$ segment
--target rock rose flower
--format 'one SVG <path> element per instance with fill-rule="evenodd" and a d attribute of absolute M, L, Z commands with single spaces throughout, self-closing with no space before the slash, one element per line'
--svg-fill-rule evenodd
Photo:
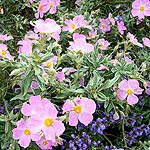
<path fill-rule="evenodd" d="M 66 111 L 70 111 L 69 116 L 69 125 L 74 126 L 76 126 L 78 124 L 78 120 L 82 123 L 87 126 L 93 119 L 93 115 L 92 115 L 95 111 L 96 110 L 96 106 L 95 102 L 91 99 L 85 98 L 75 98 L 74 101 L 67 100 L 63 106 L 63 113 L 68 112 Z"/>
<path fill-rule="evenodd" d="M 124 100 L 127 96 L 127 103 L 130 105 L 136 104 L 138 102 L 138 98 L 135 94 L 139 95 L 140 93 L 141 95 L 143 90 L 139 88 L 139 84 L 137 80 L 133 79 L 129 79 L 128 81 L 126 80 L 121 81 L 119 84 L 119 91 L 118 89 L 117 94 L 120 100 Z"/>

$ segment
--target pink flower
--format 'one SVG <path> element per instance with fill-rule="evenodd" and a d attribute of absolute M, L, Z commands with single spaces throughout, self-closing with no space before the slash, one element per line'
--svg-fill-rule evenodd
<path fill-rule="evenodd" d="M 128 64 L 131 64 L 133 61 L 134 63 L 134 61 L 130 59 L 126 56 L 124 56 L 125 60 Z"/>
<path fill-rule="evenodd" d="M 37 133 L 42 131 L 44 133 L 46 140 L 52 140 L 50 141 L 55 142 L 55 136 L 59 136 L 63 133 L 65 129 L 64 125 L 61 121 L 57 120 L 56 120 L 58 112 L 54 105 L 52 103 L 48 102 L 47 103 L 47 99 L 43 99 L 40 103 L 40 100 L 38 100 L 38 104 L 35 102 L 37 101 L 32 99 L 32 104 L 29 106 L 29 110 L 31 110 L 31 117 L 28 118 L 29 122 L 28 128 L 29 127 L 32 133 Z M 27 110 L 27 105 L 26 108 Z"/>
<path fill-rule="evenodd" d="M 133 8 L 131 12 L 134 17 L 137 16 L 138 16 L 139 19 L 144 19 L 146 15 L 147 16 L 150 16 L 150 1 L 148 0 L 135 0 L 132 4 L 132 8 Z"/>
<path fill-rule="evenodd" d="M 100 67 L 95 70 L 101 70 L 102 71 L 106 69 L 106 67 L 102 64 L 100 64 Z"/>
<path fill-rule="evenodd" d="M 77 38 L 77 39 L 73 41 L 75 42 L 70 42 L 69 41 L 70 45 L 69 49 L 78 53 L 78 52 L 85 53 L 89 53 L 94 50 L 94 46 L 93 45 L 86 42 L 85 38 Z"/>
<path fill-rule="evenodd" d="M 22 114 L 26 116 L 32 116 L 32 117 L 36 116 L 34 117 L 39 116 L 37 115 L 41 112 L 39 111 L 42 111 L 43 107 L 44 107 L 49 104 L 51 104 L 51 103 L 48 99 L 44 98 L 45 99 L 41 100 L 41 96 L 39 95 L 37 96 L 31 96 L 29 100 L 29 104 L 25 103 L 23 105 L 21 109 Z"/>
<path fill-rule="evenodd" d="M 143 37 L 142 40 L 145 46 L 150 47 L 150 39 L 145 37 Z"/>
<path fill-rule="evenodd" d="M 115 25 L 115 19 L 114 21 L 113 17 L 111 13 L 109 13 L 108 20 L 112 23 L 110 24 Z"/>
<path fill-rule="evenodd" d="M 68 31 L 72 33 L 78 28 L 82 27 L 81 26 L 78 21 L 78 18 L 76 17 L 74 17 L 73 20 L 74 21 L 66 19 L 65 22 L 65 24 L 68 26 L 63 27 L 63 31 Z"/>
<path fill-rule="evenodd" d="M 127 96 L 127 103 L 130 105 L 136 104 L 138 101 L 138 97 L 134 94 L 138 94 L 136 95 L 142 94 L 142 92 L 143 90 L 139 88 L 139 84 L 137 80 L 133 79 L 129 79 L 128 81 L 126 80 L 121 81 L 119 84 L 119 90 L 117 90 L 117 94 L 120 100 L 124 100 Z"/>
<path fill-rule="evenodd" d="M 39 32 L 46 33 L 50 33 L 51 34 L 56 32 L 60 30 L 61 29 L 59 25 L 57 25 L 55 21 L 51 19 L 47 18 L 44 22 L 44 20 L 40 19 L 36 21 L 31 22 L 31 26 L 32 25 L 35 27 L 34 30 L 36 33 Z"/>
<path fill-rule="evenodd" d="M 128 32 L 127 36 L 133 44 L 134 44 L 140 47 L 143 47 L 143 45 L 137 41 L 137 40 L 134 36 L 134 35 L 129 32 Z"/>
<path fill-rule="evenodd" d="M 63 108 L 63 113 L 68 112 L 66 111 L 70 111 L 69 116 L 69 125 L 74 126 L 76 126 L 78 124 L 78 120 L 82 123 L 87 126 L 93 119 L 93 115 L 92 115 L 95 111 L 96 110 L 96 106 L 95 102 L 91 99 L 85 98 L 75 98 L 74 100 L 74 104 L 72 101 L 68 100 L 64 103 Z"/>
<path fill-rule="evenodd" d="M 100 19 L 100 22 L 99 27 L 103 34 L 104 34 L 108 31 L 110 31 L 110 24 L 109 20 L 105 19 Z"/>
<path fill-rule="evenodd" d="M 118 29 L 122 36 L 124 34 L 124 30 L 128 30 L 127 29 L 124 25 L 124 22 L 121 22 L 117 21 L 117 23 Z"/>
<path fill-rule="evenodd" d="M 87 29 L 92 29 L 92 28 L 89 24 L 88 26 L 88 21 L 86 20 L 84 20 L 84 16 L 81 15 L 73 17 L 77 19 L 75 20 L 77 20 L 80 27 L 89 28 Z"/>
<path fill-rule="evenodd" d="M 32 43 L 34 43 L 34 41 L 32 40 L 28 40 L 30 39 L 26 38 L 22 41 L 20 41 L 19 40 L 18 45 L 23 45 L 20 47 L 20 51 L 27 55 L 33 55 L 32 52 Z"/>
<path fill-rule="evenodd" d="M 75 33 L 73 35 L 73 40 L 75 41 L 77 39 L 82 38 L 86 38 L 83 34 Z"/>
<path fill-rule="evenodd" d="M 97 35 L 97 30 L 93 31 L 91 31 L 89 32 L 89 36 L 86 36 L 87 39 L 91 39 L 96 37 Z"/>
<path fill-rule="evenodd" d="M 103 50 L 107 49 L 107 47 L 111 44 L 109 42 L 104 39 L 100 39 L 96 42 L 96 46 L 97 44 L 101 45 L 98 47 Z"/>
<path fill-rule="evenodd" d="M 58 78 L 58 81 L 61 82 L 65 79 L 65 74 L 62 72 L 58 72 L 53 76 L 56 78 Z"/>
<path fill-rule="evenodd" d="M 7 34 L 4 35 L 0 34 L 0 40 L 5 41 L 13 39 L 13 37 L 11 36 L 7 36 Z"/>
<path fill-rule="evenodd" d="M 46 149 L 44 150 L 50 149 L 51 150 L 53 145 L 54 147 L 55 145 L 55 143 L 49 140 L 45 140 L 47 139 L 44 137 L 43 137 L 38 141 L 36 141 L 36 144 L 42 149 Z"/>
<path fill-rule="evenodd" d="M 13 59 L 14 57 L 10 55 L 9 51 L 7 50 L 7 46 L 4 44 L 0 44 L 0 56 L 3 57 L 7 57 L 9 59 Z"/>
<path fill-rule="evenodd" d="M 47 0 L 41 0 L 40 5 L 39 3 L 38 11 L 35 15 L 36 18 L 39 18 L 40 15 L 40 18 L 43 18 L 44 13 L 48 11 L 49 10 L 49 6 L 47 2 Z"/>
<path fill-rule="evenodd" d="M 32 138 L 33 141 L 37 141 L 40 140 L 40 135 L 37 134 L 33 134 L 28 127 L 28 118 L 25 123 L 24 121 L 21 117 L 21 121 L 20 119 L 17 123 L 17 128 L 14 128 L 13 131 L 13 138 L 15 139 L 19 139 L 19 140 L 18 144 L 19 143 L 21 147 L 27 148 L 29 145 L 31 141 Z"/>
<path fill-rule="evenodd" d="M 50 10 L 50 14 L 52 14 L 56 13 L 56 6 L 60 5 L 60 0 L 48 0 L 49 8 Z"/>

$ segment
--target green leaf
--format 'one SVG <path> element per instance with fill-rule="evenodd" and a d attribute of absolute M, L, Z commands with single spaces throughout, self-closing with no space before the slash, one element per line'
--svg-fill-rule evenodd
<path fill-rule="evenodd" d="M 38 67 L 36 67 L 34 68 L 35 72 L 35 75 L 39 75 L 41 71 L 42 70 Z"/>
<path fill-rule="evenodd" d="M 50 59 L 54 57 L 54 55 L 47 56 L 50 54 L 48 53 L 44 54 L 41 58 L 41 62 L 45 62 Z"/>
<path fill-rule="evenodd" d="M 9 129 L 9 122 L 6 122 L 5 125 L 5 134 L 7 134 Z"/>
<path fill-rule="evenodd" d="M 93 79 L 93 86 L 95 86 L 95 88 L 98 83 L 100 79 L 98 73 L 96 71 L 92 74 L 94 74 Z"/>
<path fill-rule="evenodd" d="M 22 60 L 24 62 L 28 64 L 29 64 L 29 60 L 25 57 L 22 55 L 20 55 L 20 57 Z"/>
<path fill-rule="evenodd" d="M 115 77 L 111 80 L 107 80 L 104 84 L 103 89 L 106 89 L 111 87 L 119 80 L 120 76 L 121 75 L 117 72 L 115 75 Z"/>
<path fill-rule="evenodd" d="M 39 75 L 35 76 L 36 81 L 37 81 L 39 86 L 42 91 L 46 90 L 45 89 L 43 84 L 44 82 L 43 78 Z"/>
<path fill-rule="evenodd" d="M 29 90 L 30 87 L 32 82 L 33 71 L 30 71 L 28 74 L 28 71 L 26 75 L 23 79 L 21 85 L 21 92 L 23 96 L 25 96 Z"/>
<path fill-rule="evenodd" d="M 29 100 L 27 99 L 31 96 L 27 95 L 25 99 L 22 95 L 23 94 L 18 94 L 20 95 L 17 95 L 10 100 L 11 101 L 20 99 L 18 100 Z"/>

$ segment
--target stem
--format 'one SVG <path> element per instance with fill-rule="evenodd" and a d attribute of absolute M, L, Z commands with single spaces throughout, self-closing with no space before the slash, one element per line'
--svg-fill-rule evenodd
<path fill-rule="evenodd" d="M 111 144 L 109 145 L 113 145 L 109 139 L 107 138 L 105 134 L 103 134 L 104 138 Z"/>
<path fill-rule="evenodd" d="M 4 103 L 5 109 L 8 115 L 9 115 L 9 112 L 7 107 L 6 102 L 3 96 L 2 98 Z"/>
<path fill-rule="evenodd" d="M 126 149 L 127 147 L 126 138 L 125 138 L 124 125 L 125 117 L 123 117 L 122 127 L 123 137 L 124 142 Z"/>

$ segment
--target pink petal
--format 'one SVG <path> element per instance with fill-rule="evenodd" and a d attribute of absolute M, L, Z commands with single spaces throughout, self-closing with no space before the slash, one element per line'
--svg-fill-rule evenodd
<path fill-rule="evenodd" d="M 130 105 L 136 104 L 138 101 L 138 97 L 136 95 L 132 94 L 130 95 L 128 95 L 127 99 L 127 103 Z"/>
<path fill-rule="evenodd" d="M 122 80 L 119 84 L 119 88 L 120 90 L 124 90 L 128 89 L 128 81 L 126 80 Z"/>
<path fill-rule="evenodd" d="M 45 135 L 46 140 L 52 140 L 50 141 L 55 142 L 55 132 L 52 126 L 48 127 L 43 128 L 43 131 Z"/>
<path fill-rule="evenodd" d="M 29 119 L 28 117 L 28 122 L 27 126 L 33 134 L 37 134 L 36 133 L 41 131 L 44 126 L 44 124 L 42 120 L 40 120 L 42 118 L 39 117 L 39 120 L 33 119 L 35 118 L 31 117 Z M 38 119 L 38 118 L 37 117 L 37 119 Z"/>
<path fill-rule="evenodd" d="M 29 104 L 25 103 L 24 103 L 21 109 L 21 113 L 26 116 L 30 116 L 31 114 L 31 106 Z"/>
<path fill-rule="evenodd" d="M 79 121 L 85 125 L 87 126 L 93 119 L 93 118 L 92 114 L 90 114 L 86 112 L 83 112 L 79 114 Z"/>
<path fill-rule="evenodd" d="M 138 95 L 142 94 L 143 90 L 143 89 L 136 88 L 138 89 L 134 89 L 133 92 L 133 93 Z"/>
<path fill-rule="evenodd" d="M 129 79 L 128 82 L 128 84 L 129 88 L 133 89 L 137 89 L 139 86 L 139 84 L 137 80 L 133 79 Z"/>
<path fill-rule="evenodd" d="M 31 134 L 31 138 L 33 141 L 37 141 L 40 140 L 40 134 Z"/>
<path fill-rule="evenodd" d="M 117 94 L 120 100 L 124 100 L 127 96 L 127 94 L 126 90 L 117 90 Z"/>
<path fill-rule="evenodd" d="M 65 127 L 63 123 L 61 121 L 55 120 L 53 126 L 54 129 L 57 136 L 59 136 L 65 131 Z"/>
<path fill-rule="evenodd" d="M 41 105 L 41 96 L 39 95 L 37 96 L 31 96 L 29 102 L 31 105 Z"/>
<path fill-rule="evenodd" d="M 57 116 L 58 112 L 54 105 L 51 103 L 52 104 L 48 104 L 45 109 L 45 113 L 44 117 L 47 118 L 52 117 L 50 118 L 55 119 Z"/>
<path fill-rule="evenodd" d="M 62 110 L 63 108 L 63 113 L 65 113 L 65 112 L 73 110 L 73 107 L 76 106 L 72 103 L 74 102 L 71 102 L 68 98 L 64 104 Z"/>
<path fill-rule="evenodd" d="M 69 125 L 72 126 L 76 126 L 78 123 L 78 114 L 73 111 L 69 113 Z"/>
<path fill-rule="evenodd" d="M 13 130 L 13 138 L 16 139 L 20 139 L 22 136 L 24 131 L 25 130 L 16 128 L 14 129 Z"/>
<path fill-rule="evenodd" d="M 89 99 L 84 103 L 83 107 L 83 111 L 87 112 L 88 113 L 93 114 L 94 113 L 96 109 L 96 105 L 94 101 L 91 99 Z"/>
<path fill-rule="evenodd" d="M 29 145 L 31 141 L 30 136 L 31 135 L 25 135 L 21 137 L 18 143 L 19 143 L 21 147 L 27 148 Z"/>

